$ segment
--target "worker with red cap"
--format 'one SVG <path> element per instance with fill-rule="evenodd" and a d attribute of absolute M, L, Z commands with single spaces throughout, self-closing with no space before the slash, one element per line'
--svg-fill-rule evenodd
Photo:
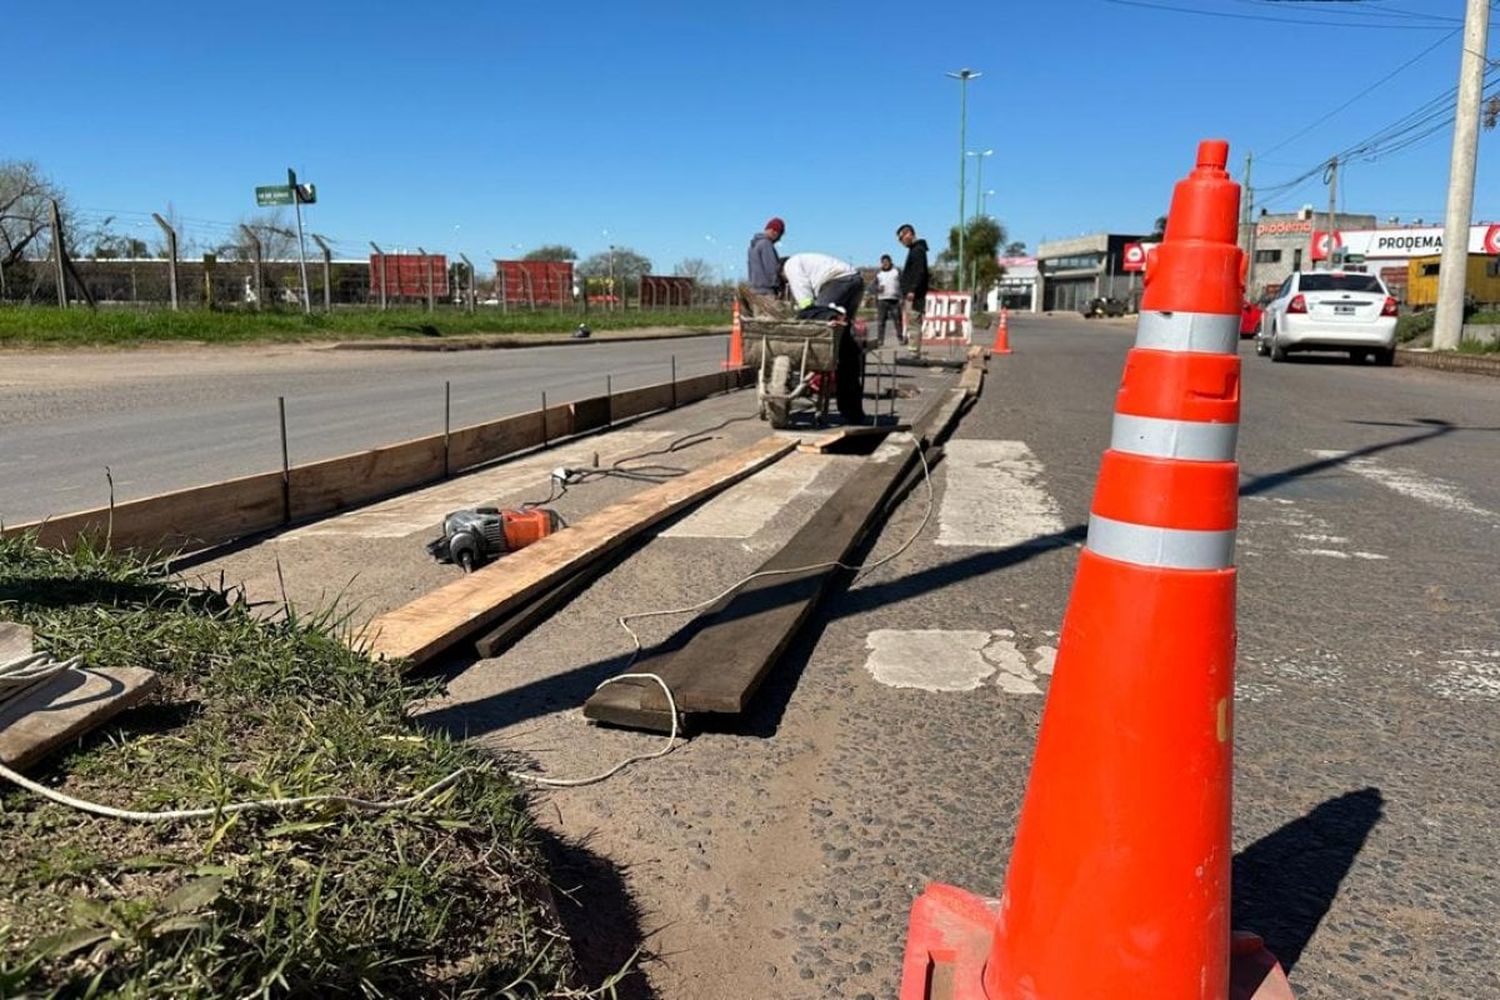
<path fill-rule="evenodd" d="M 747 267 L 747 284 L 751 292 L 774 297 L 779 292 L 781 285 L 779 257 L 774 246 L 784 236 L 785 224 L 780 217 L 772 217 L 765 225 L 764 229 L 753 236 L 749 247 Z"/>

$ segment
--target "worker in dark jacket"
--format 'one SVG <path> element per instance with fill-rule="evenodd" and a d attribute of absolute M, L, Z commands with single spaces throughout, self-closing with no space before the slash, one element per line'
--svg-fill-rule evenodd
<path fill-rule="evenodd" d="M 914 227 L 910 224 L 902 224 L 896 231 L 897 238 L 907 249 L 906 261 L 901 270 L 900 289 L 905 307 L 912 313 L 904 325 L 908 333 L 907 339 L 914 349 L 920 343 L 922 322 L 930 279 L 927 256 L 928 248 L 926 241 L 917 237 Z"/>
<path fill-rule="evenodd" d="M 747 266 L 748 286 L 751 292 L 763 295 L 775 296 L 780 289 L 779 258 L 774 245 L 784 236 L 785 224 L 779 217 L 772 217 L 766 224 L 763 230 L 754 235 L 749 246 Z"/>

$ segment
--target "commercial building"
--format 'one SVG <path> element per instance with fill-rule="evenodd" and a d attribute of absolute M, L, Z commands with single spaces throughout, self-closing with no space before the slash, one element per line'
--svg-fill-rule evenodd
<path fill-rule="evenodd" d="M 1259 298 L 1273 292 L 1296 270 L 1313 268 L 1313 237 L 1327 228 L 1328 214 L 1306 206 L 1296 212 L 1272 214 L 1263 211 L 1255 221 L 1253 229 L 1242 235 L 1241 245 L 1252 258 L 1251 269 L 1246 282 L 1248 298 Z M 1374 214 L 1335 214 L 1335 231 L 1373 229 L 1378 221 Z M 1405 285 L 1405 266 L 1402 262 L 1400 284 Z"/>
<path fill-rule="evenodd" d="M 1037 312 L 1041 311 L 1040 276 L 1037 257 L 998 257 L 1002 273 L 997 285 L 989 291 L 986 297 L 987 309 L 992 312 L 997 311 L 1002 305 L 1010 310 Z"/>
<path fill-rule="evenodd" d="M 1093 298 L 1101 297 L 1125 300 L 1133 311 L 1138 302 L 1142 285 L 1140 274 L 1126 271 L 1123 252 L 1127 245 L 1142 242 L 1150 238 L 1137 234 L 1099 233 L 1040 244 L 1037 255 L 1038 277 L 1042 309 L 1048 311 L 1079 311 Z"/>

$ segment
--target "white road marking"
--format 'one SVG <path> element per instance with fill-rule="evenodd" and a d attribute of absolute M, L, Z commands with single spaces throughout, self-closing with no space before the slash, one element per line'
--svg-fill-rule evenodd
<path fill-rule="evenodd" d="M 1350 559 L 1350 554 L 1341 550 L 1318 549 L 1296 549 L 1292 552 L 1298 555 L 1317 556 L 1341 559 Z"/>
<path fill-rule="evenodd" d="M 1351 471 L 1402 495 L 1426 504 L 1460 513 L 1491 519 L 1500 519 L 1499 515 L 1474 503 L 1456 485 L 1409 468 L 1387 466 L 1373 458 L 1347 458 L 1343 465 Z M 1322 458 L 1342 458 L 1349 456 L 1350 452 L 1334 450 L 1310 450 L 1310 454 Z"/>
<path fill-rule="evenodd" d="M 1280 537 L 1273 543 L 1264 536 L 1264 528 L 1293 529 L 1292 536 L 1299 541 L 1313 544 L 1294 548 L 1290 551 L 1295 555 L 1339 559 L 1385 560 L 1389 557 L 1377 553 L 1347 550 L 1333 547 L 1350 543 L 1350 537 L 1333 533 L 1333 525 L 1315 513 L 1298 507 L 1295 501 L 1279 497 L 1247 497 L 1242 505 L 1241 539 L 1248 543 L 1282 545 Z M 1262 556 L 1261 552 L 1246 548 L 1239 554 L 1249 557 Z"/>
<path fill-rule="evenodd" d="M 939 513 L 938 545 L 992 548 L 1004 548 L 1023 544 L 1065 530 L 1059 506 L 1042 485 L 1043 466 L 1021 440 L 950 440 L 944 447 L 945 482 Z"/>
<path fill-rule="evenodd" d="M 1438 660 L 1439 666 L 1446 668 L 1446 672 L 1432 682 L 1432 689 L 1442 697 L 1460 701 L 1481 700 L 1500 700 L 1500 651 L 1462 649 L 1443 654 L 1451 658 Z"/>
<path fill-rule="evenodd" d="M 820 473 L 836 460 L 833 456 L 793 453 L 729 489 L 662 533 L 662 537 L 736 539 L 746 539 L 754 535 L 794 498 L 810 488 Z"/>
<path fill-rule="evenodd" d="M 402 538 L 422 530 L 436 530 L 443 516 L 455 509 L 502 502 L 520 502 L 546 499 L 551 489 L 550 471 L 560 466 L 588 467 L 597 452 L 601 465 L 650 449 L 652 444 L 675 435 L 672 431 L 615 431 L 607 437 L 569 444 L 383 501 L 298 528 L 280 537 L 284 540 L 303 537 L 350 536 L 369 538 Z"/>

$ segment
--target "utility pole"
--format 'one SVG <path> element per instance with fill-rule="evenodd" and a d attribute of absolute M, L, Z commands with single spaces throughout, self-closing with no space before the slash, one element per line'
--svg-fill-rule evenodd
<path fill-rule="evenodd" d="M 1244 297 L 1248 301 L 1253 301 L 1258 297 L 1255 293 L 1255 228 L 1253 214 L 1253 190 L 1251 183 L 1253 160 L 1253 153 L 1247 152 L 1246 156 L 1243 183 L 1242 216 L 1242 238 L 1246 255 L 1246 276 Z"/>
<path fill-rule="evenodd" d="M 958 252 L 956 278 L 957 290 L 962 291 L 964 272 L 964 224 L 966 193 L 966 98 L 968 81 L 981 77 L 982 73 L 965 68 L 957 72 L 950 72 L 945 74 L 951 78 L 959 80 L 961 94 L 959 179 L 958 202 L 958 233 L 957 248 Z"/>
<path fill-rule="evenodd" d="M 1336 224 L 1336 205 L 1339 161 L 1336 156 L 1331 158 L 1325 173 L 1325 180 L 1329 188 L 1329 196 L 1326 238 L 1327 242 L 1325 259 L 1329 270 L 1334 269 L 1336 248 L 1335 236 Z"/>
<path fill-rule="evenodd" d="M 984 159 L 994 154 L 994 149 L 987 149 L 983 151 L 969 151 L 967 155 L 976 158 L 976 195 L 975 218 L 983 215 L 982 202 L 984 194 L 982 176 Z"/>
<path fill-rule="evenodd" d="M 1466 295 L 1468 232 L 1471 220 L 1479 124 L 1485 71 L 1490 0 L 1468 0 L 1466 12 L 1442 251 L 1438 280 L 1439 285 L 1433 339 L 1434 349 L 1449 350 L 1458 348 L 1462 337 L 1463 317 Z"/>

